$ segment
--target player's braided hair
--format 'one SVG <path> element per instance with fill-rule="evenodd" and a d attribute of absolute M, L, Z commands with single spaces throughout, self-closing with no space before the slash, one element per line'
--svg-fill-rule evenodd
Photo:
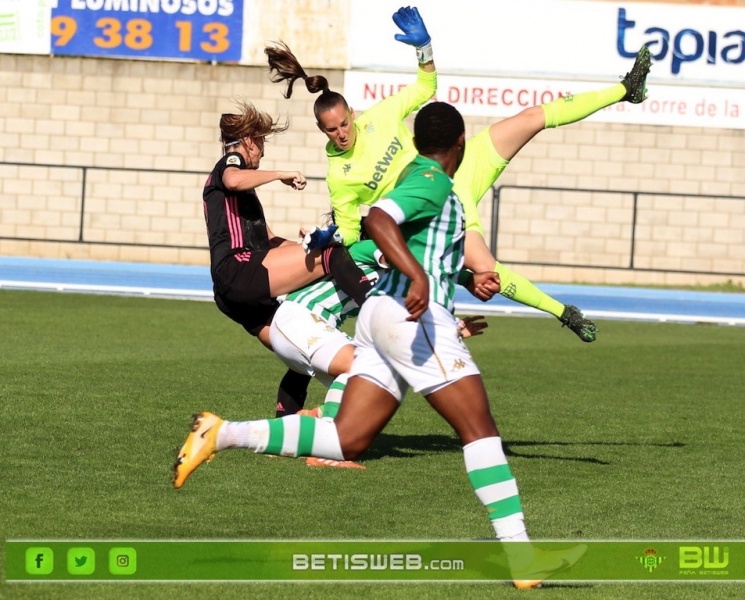
<path fill-rule="evenodd" d="M 273 83 L 287 82 L 287 86 L 283 96 L 288 99 L 292 96 L 294 82 L 301 78 L 305 81 L 306 89 L 313 94 L 321 92 L 314 105 L 314 114 L 317 121 L 319 120 L 319 115 L 341 104 L 348 110 L 348 105 L 344 97 L 340 93 L 330 90 L 328 81 L 324 76 L 318 75 L 309 76 L 305 71 L 295 56 L 286 44 L 281 41 L 272 46 L 267 46 L 264 51 L 268 59 L 270 78 Z"/>
<path fill-rule="evenodd" d="M 439 151 L 447 150 L 455 146 L 459 138 L 465 132 L 465 127 L 463 118 L 456 108 L 446 102 L 433 102 L 426 105 L 418 112 L 414 124 L 414 132 L 415 144 L 419 153 L 427 155 L 435 154 Z"/>
<path fill-rule="evenodd" d="M 288 122 L 281 124 L 267 113 L 259 110 L 250 102 L 238 101 L 239 114 L 226 113 L 221 115 L 219 124 L 221 136 L 220 140 L 224 145 L 239 141 L 245 138 L 262 139 L 274 134 L 284 132 L 289 126 Z"/>

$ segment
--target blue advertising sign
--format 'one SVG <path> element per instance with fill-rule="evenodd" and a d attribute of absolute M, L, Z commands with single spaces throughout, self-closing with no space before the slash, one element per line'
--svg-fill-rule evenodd
<path fill-rule="evenodd" d="M 51 53 L 59 55 L 128 57 L 227 61 L 240 61 L 242 46 L 243 16 L 243 0 L 59 0 L 52 12 L 51 29 Z"/>

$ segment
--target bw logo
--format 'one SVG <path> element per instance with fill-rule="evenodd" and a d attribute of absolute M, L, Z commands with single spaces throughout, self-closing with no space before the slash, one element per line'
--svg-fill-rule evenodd
<path fill-rule="evenodd" d="M 729 563 L 729 548 L 717 546 L 681 546 L 679 549 L 679 567 L 682 569 L 723 569 L 727 567 Z"/>
<path fill-rule="evenodd" d="M 344 175 L 348 174 L 352 167 L 351 163 L 345 163 L 343 167 L 343 171 Z"/>

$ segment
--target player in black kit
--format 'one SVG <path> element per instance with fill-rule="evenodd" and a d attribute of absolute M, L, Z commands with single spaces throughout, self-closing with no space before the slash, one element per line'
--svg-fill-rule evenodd
<path fill-rule="evenodd" d="M 259 170 L 260 161 L 264 154 L 264 143 L 267 136 L 285 131 L 287 127 L 247 102 L 241 102 L 241 114 L 223 114 L 219 122 L 224 155 L 216 164 L 205 185 L 203 195 L 204 211 L 209 241 L 211 270 L 216 304 L 220 310 L 269 347 L 269 325 L 277 304 L 276 297 L 298 289 L 327 274 L 331 274 L 342 288 L 361 304 L 371 286 L 343 246 L 336 244 L 308 251 L 303 245 L 274 235 L 267 224 L 262 206 L 254 188 L 278 180 L 298 191 L 306 187 L 306 178 L 298 171 L 273 171 Z"/>

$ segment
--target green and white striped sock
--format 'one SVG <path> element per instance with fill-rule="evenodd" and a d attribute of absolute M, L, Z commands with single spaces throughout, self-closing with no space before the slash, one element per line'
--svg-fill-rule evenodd
<path fill-rule="evenodd" d="M 321 408 L 321 414 L 323 418 L 334 419 L 338 413 L 340 406 L 344 390 L 346 386 L 349 377 L 350 376 L 346 373 L 340 375 L 333 381 L 328 390 Z"/>
<path fill-rule="evenodd" d="M 526 531 L 520 498 L 516 482 L 509 468 L 502 446 L 500 437 L 489 437 L 467 444 L 463 449 L 467 473 L 478 498 L 486 508 L 497 538 L 503 541 L 525 541 L 529 539 Z"/>
<path fill-rule="evenodd" d="M 232 448 L 249 448 L 259 453 L 287 456 L 312 456 L 337 460 L 344 460 L 335 424 L 330 420 L 321 420 L 305 416 L 291 415 L 277 419 L 237 422 L 225 421 L 218 434 L 217 443 L 217 450 Z"/>

